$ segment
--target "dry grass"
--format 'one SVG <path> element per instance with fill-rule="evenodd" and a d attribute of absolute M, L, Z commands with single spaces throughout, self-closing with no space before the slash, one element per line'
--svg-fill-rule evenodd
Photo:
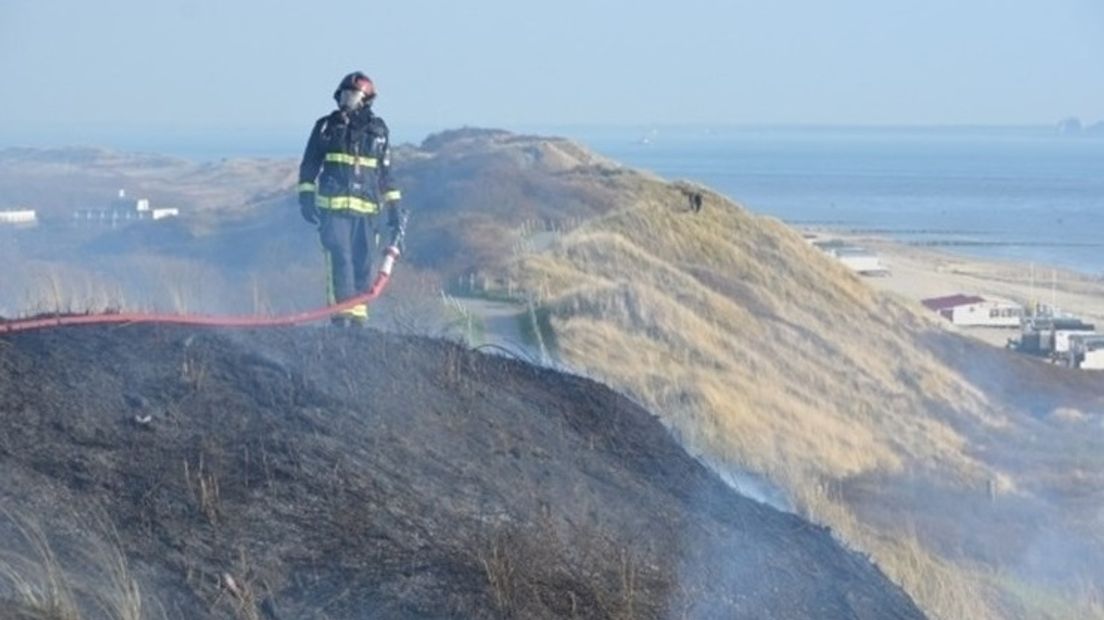
<path fill-rule="evenodd" d="M 493 596 L 496 609 L 505 614 L 512 614 L 515 609 L 514 599 L 516 595 L 517 583 L 515 559 L 504 549 L 503 541 L 496 539 L 487 553 L 479 558 Z"/>
<path fill-rule="evenodd" d="M 235 619 L 240 620 L 261 620 L 264 616 L 261 607 L 263 585 L 256 574 L 254 566 L 244 549 L 239 549 L 239 558 L 233 574 L 226 572 L 222 574 L 219 580 L 219 594 L 215 602 L 215 607 L 229 608 Z"/>
<path fill-rule="evenodd" d="M 5 522 L 16 535 L 16 540 L 7 540 L 0 550 L 0 602 L 14 603 L 24 617 L 45 620 L 79 620 L 86 617 L 106 618 L 110 620 L 138 620 L 153 617 L 152 610 L 144 601 L 138 584 L 132 575 L 117 532 L 106 516 L 87 517 L 88 527 L 83 530 L 75 548 L 65 550 L 71 561 L 63 563 L 45 530 L 33 521 L 0 512 Z"/>
<path fill-rule="evenodd" d="M 837 536 L 869 554 L 891 580 L 900 585 L 921 605 L 926 613 L 936 618 L 967 618 L 981 620 L 1000 620 L 1005 617 L 1000 608 L 1000 594 L 996 588 L 989 585 L 989 575 L 982 569 L 957 565 L 944 559 L 927 549 L 916 533 L 908 527 L 898 533 L 880 532 L 861 523 L 848 506 L 829 497 L 820 486 L 802 485 L 797 489 L 803 494 L 799 504 L 803 515 L 816 522 L 831 524 Z"/>
<path fill-rule="evenodd" d="M 277 271 L 251 273 L 245 277 L 229 274 L 200 260 L 135 254 L 116 257 L 92 256 L 79 263 L 42 260 L 13 255 L 8 264 L 0 291 L 0 316 L 13 317 L 40 314 L 96 313 L 115 310 L 249 314 L 276 314 L 316 307 L 324 303 L 324 282 L 322 268 L 312 264 L 283 266 Z"/>
<path fill-rule="evenodd" d="M 28 553 L 5 551 L 0 557 L 0 583 L 6 583 L 8 592 L 5 597 L 19 606 L 31 617 L 37 616 L 49 620 L 79 620 L 80 615 L 69 580 L 61 566 L 44 532 L 32 523 L 21 521 L 8 516 L 16 531 L 28 548 Z"/>
<path fill-rule="evenodd" d="M 222 508 L 220 493 L 220 487 L 217 475 L 211 471 L 209 467 L 205 465 L 205 460 L 202 453 L 194 467 L 189 465 L 188 461 L 184 461 L 184 475 L 185 483 L 195 501 L 198 512 L 204 516 L 208 523 L 214 525 L 218 523 Z"/>
<path fill-rule="evenodd" d="M 122 307 L 127 298 L 121 286 L 100 275 L 81 267 L 35 261 L 17 261 L 10 264 L 9 275 L 5 275 L 4 290 L 0 291 L 0 307 L 9 307 L 8 315 L 13 316 L 47 313 L 101 312 Z"/>
<path fill-rule="evenodd" d="M 705 211 L 694 216 L 679 209 L 683 197 L 674 187 L 644 183 L 632 206 L 592 221 L 559 239 L 549 251 L 521 256 L 507 276 L 535 294 L 549 314 L 561 361 L 623 390 L 656 411 L 691 450 L 717 466 L 753 471 L 782 486 L 805 515 L 833 527 L 847 543 L 866 552 L 934 618 L 1001 618 L 1030 609 L 990 577 L 995 569 L 939 556 L 913 531 L 886 531 L 861 520 L 859 507 L 824 494 L 824 484 L 875 473 L 887 480 L 904 471 L 931 470 L 950 488 L 1013 490 L 1016 481 L 997 466 L 979 459 L 974 440 L 989 433 L 1007 432 L 1014 422 L 990 405 L 985 395 L 917 344 L 917 335 L 931 327 L 926 317 L 879 294 L 777 221 L 755 216 L 717 196 L 708 194 Z M 932 498 L 930 510 L 940 511 L 940 498 Z"/>
<path fill-rule="evenodd" d="M 697 217 L 671 217 L 669 231 L 652 222 L 662 218 L 661 206 L 615 214 L 565 239 L 554 254 L 534 256 L 520 264 L 523 280 L 542 294 L 564 359 L 608 379 L 661 410 L 697 451 L 748 464 L 759 471 L 813 468 L 840 478 L 872 470 L 896 470 L 904 459 L 950 464 L 958 478 L 981 479 L 984 469 L 963 450 L 966 443 L 949 421 L 932 418 L 929 398 L 974 418 L 972 422 L 995 426 L 1001 422 L 985 409 L 984 398 L 915 348 L 897 325 L 921 320 L 870 293 L 858 281 L 806 247 L 800 239 L 771 221 L 761 225 L 771 234 L 752 235 L 747 214 L 733 210 L 729 221 L 702 223 L 698 229 L 679 230 Z M 708 425 L 678 423 L 688 411 L 709 411 Z M 794 262 L 790 255 L 806 257 L 808 269 L 789 273 L 784 267 Z M 715 238 L 726 227 L 732 230 L 732 239 Z M 760 446 L 754 452 L 742 449 L 748 441 Z"/>

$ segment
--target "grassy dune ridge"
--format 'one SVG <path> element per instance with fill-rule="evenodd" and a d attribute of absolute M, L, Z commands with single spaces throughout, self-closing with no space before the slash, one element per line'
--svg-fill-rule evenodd
<path fill-rule="evenodd" d="M 620 387 L 660 414 L 691 451 L 722 468 L 750 470 L 783 487 L 802 513 L 833 527 L 845 541 L 867 552 L 932 615 L 946 618 L 1063 617 L 1062 609 L 1018 592 L 1019 577 L 1007 577 L 1016 568 L 961 549 L 975 533 L 966 528 L 952 535 L 960 549 L 944 548 L 945 532 L 930 536 L 929 523 L 971 510 L 972 502 L 1008 501 L 1015 522 L 1020 499 L 1033 495 L 1017 488 L 1016 463 L 987 457 L 984 446 L 994 434 L 1022 440 L 1025 415 L 995 400 L 923 343 L 940 329 L 920 310 L 880 294 L 776 220 L 755 215 L 717 195 L 706 193 L 706 208 L 697 215 L 686 210 L 682 188 L 648 180 L 621 209 L 586 223 L 545 252 L 522 257 L 512 268 L 512 276 L 540 296 L 563 361 Z M 1080 615 L 1101 613 L 1098 599 L 1092 594 L 1062 598 Z M 917 489 L 907 502 L 899 502 L 902 488 Z M 954 505 L 956 495 L 972 499 Z"/>
<path fill-rule="evenodd" d="M 908 341 L 906 329 L 925 329 L 923 318 L 897 303 L 877 296 L 840 267 L 819 255 L 787 228 L 737 208 L 711 209 L 700 217 L 678 212 L 658 201 L 607 216 L 564 238 L 551 254 L 529 257 L 519 265 L 521 278 L 544 292 L 563 357 L 615 378 L 633 392 L 672 412 L 672 423 L 699 451 L 777 475 L 814 473 L 835 477 L 937 462 L 963 480 L 983 481 L 992 473 L 963 451 L 966 442 L 956 425 L 1000 425 L 1000 415 L 986 410 L 984 397 L 928 355 L 920 355 Z M 701 409 L 710 412 L 709 428 L 680 423 L 680 412 Z M 948 414 L 943 420 L 929 416 L 931 401 Z M 732 449 L 744 442 L 760 447 L 752 452 Z"/>

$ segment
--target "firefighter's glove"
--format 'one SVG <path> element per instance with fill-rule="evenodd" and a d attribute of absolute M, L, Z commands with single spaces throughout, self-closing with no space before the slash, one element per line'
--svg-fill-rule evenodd
<path fill-rule="evenodd" d="M 405 250 L 405 234 L 408 217 L 408 212 L 396 202 L 391 202 L 387 208 L 387 226 L 390 234 L 389 245 L 393 246 L 398 249 L 401 255 Z"/>
<path fill-rule="evenodd" d="M 318 208 L 315 204 L 315 192 L 305 191 L 298 194 L 298 200 L 300 208 L 300 213 L 305 221 L 313 225 L 319 225 L 320 213 Z"/>

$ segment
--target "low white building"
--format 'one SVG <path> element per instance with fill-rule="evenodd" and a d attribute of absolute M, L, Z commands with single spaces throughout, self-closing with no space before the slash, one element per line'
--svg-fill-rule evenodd
<path fill-rule="evenodd" d="M 14 210 L 0 210 L 0 225 L 18 226 L 33 225 L 37 223 L 37 214 L 35 210 L 25 209 L 16 209 Z"/>
<path fill-rule="evenodd" d="M 117 197 L 108 208 L 77 209 L 73 214 L 74 221 L 79 224 L 89 225 L 104 225 L 113 227 L 131 222 L 142 221 L 160 220 L 179 216 L 179 208 L 152 208 L 149 199 L 143 198 L 135 200 L 127 197 L 124 190 L 119 190 Z"/>
<path fill-rule="evenodd" d="M 1091 336 L 1095 331 L 1095 326 L 1076 317 L 1068 316 L 1039 315 L 1026 317 L 1022 322 L 1020 338 L 1016 348 L 1025 353 L 1047 356 L 1057 359 L 1068 354 L 1072 342 L 1081 337 Z"/>
<path fill-rule="evenodd" d="M 1092 325 L 1086 325 L 1083 327 L 1075 327 L 1067 329 L 1056 329 L 1054 332 L 1054 352 L 1059 354 L 1067 352 L 1071 350 L 1071 343 L 1074 337 L 1082 336 L 1091 336 L 1095 335 L 1095 327 Z"/>
<path fill-rule="evenodd" d="M 1104 370 L 1104 344 L 1098 348 L 1086 352 L 1079 367 L 1080 368 L 1088 370 Z"/>
<path fill-rule="evenodd" d="M 1077 334 L 1069 336 L 1069 345 L 1065 358 L 1069 366 L 1089 370 L 1104 370 L 1104 334 Z"/>
<path fill-rule="evenodd" d="M 923 305 L 934 311 L 954 324 L 960 326 L 1019 328 L 1024 314 L 1023 306 L 1010 301 L 998 300 L 987 300 L 981 297 L 958 294 L 944 297 L 926 299 L 922 301 Z"/>
<path fill-rule="evenodd" d="M 853 247 L 851 248 L 842 248 L 832 253 L 839 261 L 852 270 L 862 275 L 883 275 L 889 272 L 876 254 L 862 248 Z"/>
<path fill-rule="evenodd" d="M 886 275 L 890 272 L 875 253 L 862 247 L 850 244 L 841 240 L 818 241 L 809 239 L 810 243 L 830 256 L 834 257 L 851 270 L 861 275 Z"/>

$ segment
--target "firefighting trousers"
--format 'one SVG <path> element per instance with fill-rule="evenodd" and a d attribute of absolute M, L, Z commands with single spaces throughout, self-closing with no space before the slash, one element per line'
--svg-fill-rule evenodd
<path fill-rule="evenodd" d="M 327 267 L 327 300 L 329 304 L 339 303 L 369 290 L 371 283 L 371 247 L 374 237 L 371 218 L 367 216 L 328 212 L 322 210 L 319 230 Z M 362 320 L 367 317 L 367 305 L 358 305 L 342 314 Z"/>

